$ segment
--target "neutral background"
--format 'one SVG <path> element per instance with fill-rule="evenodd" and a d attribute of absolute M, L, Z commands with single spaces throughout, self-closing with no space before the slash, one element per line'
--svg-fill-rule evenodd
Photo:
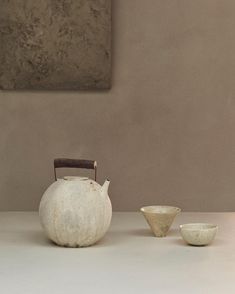
<path fill-rule="evenodd" d="M 150 204 L 167 204 L 178 205 L 185 210 L 218 211 L 235 210 L 235 19 L 234 15 L 235 5 L 234 0 L 200 0 L 196 1 L 148 0 L 113 0 L 113 86 L 111 91 L 105 92 L 0 92 L 0 210 L 33 210 L 37 209 L 42 193 L 53 180 L 52 160 L 56 157 L 63 157 L 97 159 L 98 163 L 98 180 L 102 183 L 107 176 L 111 179 L 110 196 L 115 210 L 137 210 L 140 206 Z"/>

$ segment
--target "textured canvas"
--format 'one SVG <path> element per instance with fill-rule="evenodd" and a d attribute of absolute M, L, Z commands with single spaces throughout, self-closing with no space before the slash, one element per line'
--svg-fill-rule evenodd
<path fill-rule="evenodd" d="M 0 0 L 0 89 L 33 89 L 58 90 L 95 89 L 110 89 L 111 61 L 111 0 Z"/>

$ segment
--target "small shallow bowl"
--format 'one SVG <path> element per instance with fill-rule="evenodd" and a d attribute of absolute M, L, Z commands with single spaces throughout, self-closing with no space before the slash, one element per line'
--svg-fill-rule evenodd
<path fill-rule="evenodd" d="M 145 218 L 151 229 L 156 237 L 165 237 L 171 226 L 176 216 L 181 210 L 180 208 L 171 206 L 145 206 L 147 207 L 142 207 L 140 210 L 143 214 Z"/>
<path fill-rule="evenodd" d="M 204 246 L 209 244 L 213 241 L 218 230 L 218 226 L 213 224 L 203 223 L 188 223 L 190 224 L 186 224 L 180 225 L 180 230 L 182 237 L 185 241 L 187 243 L 191 245 L 198 246 Z"/>

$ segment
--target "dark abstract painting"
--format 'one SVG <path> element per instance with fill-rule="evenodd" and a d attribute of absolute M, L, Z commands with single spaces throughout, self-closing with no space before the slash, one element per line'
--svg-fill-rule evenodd
<path fill-rule="evenodd" d="M 106 89 L 110 88 L 111 73 L 111 0 L 0 0 L 0 88 L 8 90 L 21 89 L 64 90 L 89 89 Z"/>

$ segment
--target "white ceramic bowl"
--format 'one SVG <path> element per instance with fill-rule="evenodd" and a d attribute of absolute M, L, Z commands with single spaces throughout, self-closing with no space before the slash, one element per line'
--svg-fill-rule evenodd
<path fill-rule="evenodd" d="M 181 210 L 180 208 L 169 206 L 145 206 L 147 207 L 142 207 L 140 210 L 143 214 L 145 218 L 151 229 L 156 237 L 165 237 L 173 221 L 176 216 Z"/>
<path fill-rule="evenodd" d="M 186 224 L 180 225 L 180 230 L 182 237 L 188 244 L 196 246 L 204 246 L 209 244 L 213 241 L 218 230 L 218 226 L 213 224 L 203 223 L 188 223 L 190 224 Z"/>

